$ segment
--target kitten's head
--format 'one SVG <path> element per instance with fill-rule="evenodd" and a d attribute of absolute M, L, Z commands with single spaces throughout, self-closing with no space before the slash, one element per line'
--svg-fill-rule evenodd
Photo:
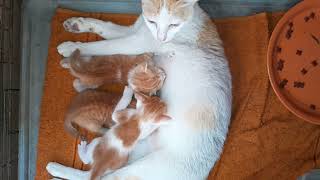
<path fill-rule="evenodd" d="M 135 93 L 135 97 L 137 100 L 137 112 L 139 113 L 140 127 L 141 131 L 140 138 L 142 139 L 146 137 L 152 133 L 152 132 L 158 128 L 163 125 L 165 125 L 171 120 L 170 116 L 166 115 L 167 111 L 167 106 L 159 97 L 155 96 L 148 96 L 141 93 Z"/>
<path fill-rule="evenodd" d="M 150 30 L 155 38 L 156 39 L 161 42 L 167 42 L 173 39 L 175 35 L 183 26 L 187 21 L 191 19 L 194 9 L 194 4 L 199 0 L 142 0 L 142 14 L 147 25 Z"/>
<path fill-rule="evenodd" d="M 164 71 L 160 68 L 156 66 L 150 61 L 148 62 L 142 63 L 138 65 L 129 72 L 128 79 L 128 83 L 130 87 L 132 87 L 135 92 L 141 92 L 147 94 L 153 94 L 160 89 L 163 85 L 166 76 Z"/>

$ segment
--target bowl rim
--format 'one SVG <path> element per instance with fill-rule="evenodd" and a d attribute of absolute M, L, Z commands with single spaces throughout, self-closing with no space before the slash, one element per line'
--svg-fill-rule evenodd
<path fill-rule="evenodd" d="M 269 41 L 267 53 L 267 67 L 270 83 L 274 91 L 278 97 L 278 98 L 286 108 L 294 114 L 306 121 L 311 123 L 314 124 L 320 125 L 320 116 L 314 116 L 309 113 L 306 112 L 297 107 L 290 101 L 285 97 L 280 89 L 277 85 L 273 68 L 273 56 L 276 42 L 278 39 L 279 34 L 284 26 L 285 26 L 290 18 L 302 12 L 311 8 L 319 7 L 320 9 L 320 0 L 304 0 L 289 10 L 280 20 L 277 24 L 272 33 Z"/>

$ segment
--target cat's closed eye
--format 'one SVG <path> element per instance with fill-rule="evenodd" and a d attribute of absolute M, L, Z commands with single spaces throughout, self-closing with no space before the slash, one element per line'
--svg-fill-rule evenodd
<path fill-rule="evenodd" d="M 170 24 L 169 26 L 170 28 L 174 28 L 180 26 L 180 24 L 176 23 L 178 24 Z"/>
<path fill-rule="evenodd" d="M 157 26 L 156 22 L 151 20 L 148 20 L 148 22 L 156 26 Z"/>

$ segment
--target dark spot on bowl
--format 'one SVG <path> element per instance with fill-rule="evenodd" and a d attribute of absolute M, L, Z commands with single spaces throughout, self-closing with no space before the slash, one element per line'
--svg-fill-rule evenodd
<path fill-rule="evenodd" d="M 315 18 L 315 14 L 316 13 L 312 12 L 311 11 L 310 18 L 314 19 Z"/>
<path fill-rule="evenodd" d="M 310 105 L 310 109 L 315 110 L 316 110 L 316 105 L 312 104 Z"/>
<path fill-rule="evenodd" d="M 301 70 L 301 72 L 303 75 L 307 74 L 308 71 L 304 68 Z"/>
<path fill-rule="evenodd" d="M 277 69 L 278 71 L 282 71 L 284 67 L 284 60 L 280 59 L 277 64 Z"/>
<path fill-rule="evenodd" d="M 282 89 L 287 85 L 288 81 L 287 79 L 284 79 L 280 82 L 279 87 L 280 88 Z"/>
<path fill-rule="evenodd" d="M 305 84 L 304 82 L 295 81 L 294 83 L 294 87 L 297 88 L 304 88 Z"/>
<path fill-rule="evenodd" d="M 311 17 L 307 16 L 304 18 L 305 22 L 307 22 L 311 19 L 309 18 Z"/>
<path fill-rule="evenodd" d="M 278 46 L 276 49 L 276 52 L 281 53 L 282 52 L 282 48 Z"/>
<path fill-rule="evenodd" d="M 318 64 L 317 60 L 315 60 L 310 63 L 314 66 L 317 66 Z"/>
<path fill-rule="evenodd" d="M 302 50 L 297 50 L 296 53 L 297 55 L 301 56 L 303 52 Z"/>

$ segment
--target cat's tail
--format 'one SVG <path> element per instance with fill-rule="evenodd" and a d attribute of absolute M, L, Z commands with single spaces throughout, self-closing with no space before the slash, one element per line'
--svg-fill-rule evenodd
<path fill-rule="evenodd" d="M 52 176 L 65 179 L 76 180 L 86 180 L 88 179 L 90 175 L 90 171 L 84 171 L 76 169 L 69 167 L 64 166 L 60 164 L 53 162 L 49 162 L 46 167 L 47 170 Z"/>
<path fill-rule="evenodd" d="M 88 62 L 86 63 L 85 64 L 83 57 L 81 57 L 81 54 L 79 49 L 76 49 L 71 55 L 69 58 L 70 67 L 75 74 L 87 74 L 89 73 L 87 67 L 86 69 L 86 65 L 87 63 L 88 65 L 89 59 L 91 57 L 88 57 Z"/>
<path fill-rule="evenodd" d="M 64 128 L 66 132 L 67 132 L 71 135 L 76 138 L 81 137 L 79 138 L 84 139 L 80 134 L 78 130 L 73 126 L 72 119 L 67 117 L 65 120 L 64 124 Z"/>

